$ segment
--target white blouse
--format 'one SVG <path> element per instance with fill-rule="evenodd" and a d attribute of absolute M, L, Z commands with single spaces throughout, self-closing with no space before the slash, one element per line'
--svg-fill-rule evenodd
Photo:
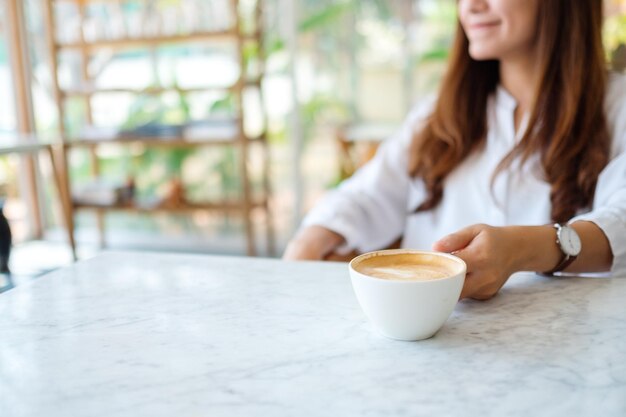
<path fill-rule="evenodd" d="M 486 146 L 483 151 L 473 153 L 445 179 L 443 199 L 435 209 L 424 212 L 414 212 L 426 196 L 424 184 L 408 175 L 408 151 L 414 130 L 430 113 L 434 103 L 432 99 L 417 105 L 409 115 L 398 132 L 383 143 L 374 158 L 354 175 L 324 197 L 305 217 L 302 226 L 320 225 L 341 234 L 347 240 L 340 252 L 355 250 L 363 252 L 387 247 L 402 235 L 402 248 L 430 249 L 432 244 L 442 237 L 472 224 L 483 223 L 494 226 L 517 225 L 538 225 L 550 223 L 550 185 L 543 179 L 538 157 L 521 167 L 515 163 L 498 175 L 492 188 L 491 179 L 496 166 L 512 149 L 524 132 L 522 127 L 516 136 L 514 124 L 515 99 L 500 86 L 488 102 L 488 128 Z M 609 240 L 614 257 L 612 274 L 626 276 L 626 75 L 611 74 L 605 104 L 608 127 L 612 140 L 610 162 L 602 172 L 599 178 L 591 211 L 583 213 L 573 219 L 592 221 L 601 228 Z"/>

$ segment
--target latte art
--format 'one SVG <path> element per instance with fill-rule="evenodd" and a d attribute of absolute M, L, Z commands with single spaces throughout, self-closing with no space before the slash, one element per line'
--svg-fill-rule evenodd
<path fill-rule="evenodd" d="M 394 280 L 417 281 L 424 281 L 444 278 L 450 276 L 450 270 L 436 265 L 390 265 L 388 266 L 378 266 L 364 267 L 360 269 L 361 273 L 378 278 Z"/>
<path fill-rule="evenodd" d="M 354 265 L 355 270 L 367 276 L 388 280 L 405 281 L 425 281 L 441 279 L 453 276 L 458 273 L 460 266 L 457 262 L 441 257 L 419 254 L 391 254 L 393 255 L 375 256 L 366 258 Z"/>

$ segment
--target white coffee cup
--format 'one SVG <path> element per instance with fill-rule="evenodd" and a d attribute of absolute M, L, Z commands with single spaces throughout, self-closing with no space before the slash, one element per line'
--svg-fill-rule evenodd
<path fill-rule="evenodd" d="M 466 263 L 454 255 L 436 252 L 399 249 L 370 252 L 354 258 L 349 264 L 349 268 L 352 284 L 358 300 L 365 314 L 377 330 L 385 336 L 393 339 L 410 341 L 430 338 L 442 327 L 454 309 L 462 289 L 466 273 Z"/>

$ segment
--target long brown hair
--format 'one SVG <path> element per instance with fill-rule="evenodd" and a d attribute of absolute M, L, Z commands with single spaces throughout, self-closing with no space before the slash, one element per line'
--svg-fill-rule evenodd
<path fill-rule="evenodd" d="M 539 0 L 537 44 L 539 60 L 537 67 L 540 75 L 527 130 L 518 144 L 499 164 L 494 176 L 508 167 L 519 157 L 522 165 L 533 155 L 539 153 L 546 181 L 551 185 L 551 216 L 553 221 L 565 222 L 574 216 L 578 210 L 588 208 L 592 202 L 598 176 L 608 162 L 610 141 L 604 113 L 604 100 L 607 81 L 607 71 L 601 37 L 602 17 L 602 1 Z M 499 61 L 476 61 L 469 56 L 469 41 L 459 23 L 450 60 L 434 110 L 422 129 L 414 135 L 409 166 L 410 175 L 423 179 L 427 190 L 427 198 L 416 210 L 421 211 L 436 208 L 443 196 L 445 178 L 470 154 L 484 145 L 487 131 L 487 103 L 490 95 L 494 93 L 499 82 Z"/>

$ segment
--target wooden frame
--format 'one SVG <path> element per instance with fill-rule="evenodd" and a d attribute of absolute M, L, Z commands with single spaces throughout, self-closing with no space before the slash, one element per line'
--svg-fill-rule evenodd
<path fill-rule="evenodd" d="M 53 144 L 41 142 L 37 137 L 28 135 L 16 135 L 12 137 L 3 137 L 0 143 L 0 156 L 5 155 L 25 155 L 33 158 L 38 154 L 44 153 L 49 159 L 54 184 L 56 188 L 63 222 L 68 236 L 68 240 L 72 253 L 73 260 L 77 260 L 76 248 L 73 234 L 69 226 L 71 222 L 72 210 L 66 193 L 67 191 L 61 178 L 54 146 Z M 41 210 L 41 205 L 36 209 Z"/>
<path fill-rule="evenodd" d="M 22 0 L 5 0 L 5 24 L 13 84 L 16 109 L 16 121 L 17 131 L 22 134 L 29 134 L 34 132 L 35 128 L 32 103 L 31 84 L 31 70 L 27 52 L 28 51 L 24 26 L 23 4 Z M 38 173 L 36 160 L 31 154 L 25 154 L 23 158 L 26 189 L 26 199 L 30 207 L 31 221 L 35 237 L 39 238 L 43 237 L 43 221 L 40 197 L 37 182 Z"/>
<path fill-rule="evenodd" d="M 96 150 L 101 144 L 114 144 L 121 146 L 140 143 L 144 146 L 174 147 L 230 146 L 238 150 L 238 171 L 242 187 L 241 199 L 236 205 L 228 202 L 212 204 L 189 205 L 184 207 L 169 208 L 123 207 L 118 206 L 104 207 L 75 205 L 75 209 L 87 209 L 96 210 L 100 220 L 101 243 L 104 244 L 104 234 L 103 213 L 109 210 L 123 210 L 140 212 L 169 211 L 175 212 L 201 210 L 239 211 L 243 216 L 246 235 L 246 250 L 248 255 L 256 255 L 256 250 L 252 210 L 256 208 L 264 209 L 267 225 L 268 253 L 274 254 L 274 239 L 270 210 L 269 153 L 265 129 L 267 128 L 266 116 L 263 108 L 264 130 L 258 137 L 249 137 L 243 128 L 244 110 L 242 97 L 246 87 L 257 87 L 261 96 L 261 84 L 263 73 L 253 79 L 247 79 L 244 63 L 244 46 L 246 42 L 256 42 L 262 51 L 262 0 L 257 0 L 255 12 L 255 31 L 250 34 L 242 33 L 240 25 L 239 0 L 227 0 L 235 23 L 232 29 L 212 32 L 200 32 L 183 35 L 146 37 L 86 42 L 81 29 L 78 42 L 64 43 L 56 41 L 54 5 L 62 0 L 44 0 L 47 31 L 47 39 L 54 84 L 54 94 L 59 113 L 59 126 L 63 141 L 62 163 L 63 180 L 68 191 L 67 198 L 71 196 L 68 162 L 71 149 L 77 147 L 86 147 L 91 150 L 93 174 L 98 175 L 98 160 Z M 234 92 L 239 114 L 232 121 L 236 127 L 236 134 L 231 138 L 214 138 L 208 137 L 203 140 L 191 140 L 187 137 L 153 138 L 70 138 L 66 136 L 64 102 L 66 97 L 73 96 L 83 97 L 87 104 L 88 122 L 91 122 L 90 98 L 98 93 L 125 92 L 143 94 L 158 94 L 175 90 L 183 94 L 194 91 L 208 91 L 218 89 Z M 241 73 L 234 85 L 220 88 L 212 87 L 185 90 L 163 87 L 147 89 L 97 89 L 91 82 L 87 66 L 90 53 L 99 49 L 155 48 L 164 44 L 203 43 L 212 45 L 218 42 L 235 42 Z M 82 75 L 85 85 L 78 89 L 63 91 L 59 85 L 58 70 L 58 53 L 65 50 L 79 50 L 82 58 Z M 260 201 L 253 201 L 248 169 L 249 145 L 254 142 L 259 142 L 263 147 L 263 195 Z M 83 19 L 84 7 L 88 0 L 63 0 L 78 5 L 81 16 L 81 28 Z M 70 227 L 73 233 L 74 225 L 72 220 Z"/>

